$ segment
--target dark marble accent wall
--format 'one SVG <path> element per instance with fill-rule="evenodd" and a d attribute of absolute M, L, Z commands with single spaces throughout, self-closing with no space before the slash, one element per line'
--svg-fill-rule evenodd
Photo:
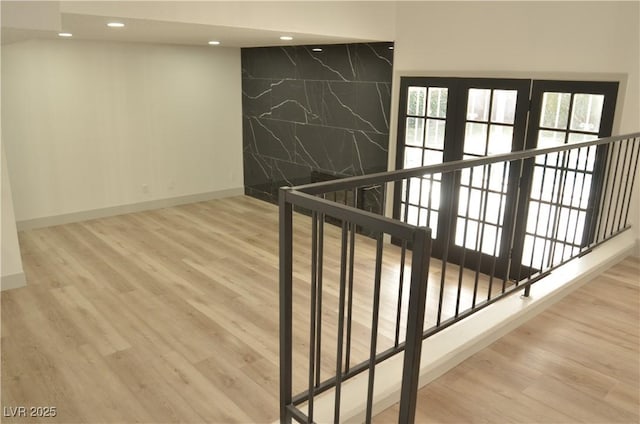
<path fill-rule="evenodd" d="M 270 201 L 277 201 L 279 187 L 310 183 L 313 171 L 340 177 L 384 171 L 387 166 L 393 53 L 393 43 L 354 44 L 256 48 L 242 49 L 243 145 L 245 193 Z"/>

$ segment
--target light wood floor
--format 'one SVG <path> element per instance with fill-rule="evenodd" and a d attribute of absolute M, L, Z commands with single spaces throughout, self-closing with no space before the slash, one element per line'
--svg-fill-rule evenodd
<path fill-rule="evenodd" d="M 277 207 L 243 196 L 23 232 L 19 234 L 28 286 L 0 294 L 2 302 L 2 406 L 57 406 L 57 417 L 40 421 L 72 423 L 181 422 L 270 422 L 278 418 L 278 282 Z M 299 215 L 294 221 L 294 388 L 301 391 L 307 384 L 310 219 Z M 356 251 L 352 365 L 368 356 L 371 312 L 373 240 L 357 236 Z M 326 225 L 322 369 L 323 378 L 329 378 L 335 365 L 339 229 Z M 399 248 L 385 244 L 379 350 L 393 343 L 399 270 Z M 443 320 L 454 314 L 459 268 L 449 265 L 443 296 Z M 429 284 L 426 326 L 434 324 L 440 290 L 439 284 Z M 464 270 L 461 301 L 461 311 L 470 306 L 473 274 Z M 433 260 L 429 277 L 440 282 L 440 264 Z M 487 280 L 480 276 L 478 296 L 488 296 Z M 4 422 L 28 422 L 19 418 L 4 418 Z M 405 312 L 408 292 L 404 289 L 403 308 Z"/>
<path fill-rule="evenodd" d="M 57 406 L 57 422 L 271 422 L 278 417 L 278 282 L 277 207 L 245 196 L 22 232 L 19 235 L 28 287 L 2 293 L 2 406 Z M 295 216 L 294 317 L 294 389 L 296 394 L 306 388 L 308 363 L 310 220 L 307 216 Z M 353 333 L 351 365 L 366 359 L 369 353 L 374 241 L 358 235 L 356 245 Z M 322 368 L 322 379 L 331 377 L 335 366 L 339 229 L 326 224 Z M 387 244 L 384 258 L 379 351 L 391 346 L 394 337 L 400 249 Z M 453 315 L 455 296 L 447 285 L 444 300 L 444 318 Z M 467 279 L 463 285 L 462 309 L 470 305 L 471 288 Z M 437 305 L 439 285 L 430 286 L 430 303 Z M 435 322 L 435 307 L 425 320 L 429 326 Z M 440 266 L 435 264 L 431 275 L 439 281 Z M 451 281 L 457 278 L 457 267 L 451 266 Z M 408 289 L 404 292 L 403 307 L 406 312 Z M 479 290 L 486 295 L 487 288 L 482 280 Z"/>
<path fill-rule="evenodd" d="M 416 422 L 427 423 L 640 423 L 640 259 L 630 257 L 503 338 L 470 358 L 423 389 L 419 393 Z M 397 422 L 398 407 L 395 405 L 377 416 L 374 423 Z"/>
<path fill-rule="evenodd" d="M 274 207 L 242 198 L 211 204 L 203 203 L 19 233 L 28 287 L 2 293 L 2 406 L 57 406 L 57 422 L 254 422 L 275 419 L 277 412 L 277 343 L 276 250 Z M 238 223 L 249 214 L 251 218 L 240 227 Z M 237 284 L 239 273 L 247 284 Z"/>

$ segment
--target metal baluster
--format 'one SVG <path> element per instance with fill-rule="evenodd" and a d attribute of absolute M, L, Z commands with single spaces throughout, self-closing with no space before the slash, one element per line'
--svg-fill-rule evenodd
<path fill-rule="evenodd" d="M 510 218 L 512 223 L 509 237 L 507 257 L 507 266 L 502 283 L 502 288 L 501 292 L 504 294 L 506 290 L 506 283 L 510 278 L 512 268 L 515 237 L 519 219 L 524 220 L 523 233 L 521 251 L 518 260 L 518 270 L 515 284 L 518 285 L 521 276 L 523 256 L 523 251 L 526 234 L 526 226 L 528 222 L 528 216 L 518 217 L 518 210 L 522 194 L 522 185 L 525 169 L 535 170 L 535 156 L 534 158 L 522 159 L 519 162 L 516 196 L 516 200 Z M 527 202 L 530 203 L 530 198 Z"/>
<path fill-rule="evenodd" d="M 545 240 L 543 246 L 543 255 L 540 266 L 540 271 L 543 272 L 544 268 L 544 256 L 547 249 L 547 242 L 550 242 L 549 255 L 547 259 L 547 265 L 549 266 L 553 263 L 553 259 L 551 255 L 553 244 L 553 239 L 549 235 L 549 224 L 551 221 L 552 213 L 554 206 L 557 208 L 558 201 L 557 196 L 554 202 L 554 193 L 559 193 L 559 188 L 556 192 L 557 184 L 558 174 L 563 172 L 559 169 L 560 159 L 560 151 L 556 155 L 556 163 L 554 169 L 554 175 L 552 187 L 551 200 L 549 206 L 549 212 L 547 220 L 547 229 L 545 233 Z M 531 286 L 527 286 L 527 289 Z"/>
<path fill-rule="evenodd" d="M 461 263 L 459 265 L 459 270 L 457 292 L 456 300 L 455 317 L 458 317 L 459 313 L 459 308 L 461 296 L 463 276 L 465 262 L 466 256 L 466 245 L 467 233 L 469 217 L 471 198 L 473 176 L 475 167 L 471 167 L 470 169 L 469 184 L 468 191 L 463 230 L 462 253 Z M 454 216 L 455 215 L 452 210 L 451 212 Z"/>
<path fill-rule="evenodd" d="M 375 361 L 377 346 L 377 339 L 379 315 L 380 296 L 381 286 L 382 261 L 383 253 L 383 236 L 381 232 L 377 236 L 375 270 L 373 308 L 372 327 L 371 332 L 368 385 L 367 396 L 366 417 L 365 422 L 370 424 L 372 416 L 373 396 L 375 373 Z"/>
<path fill-rule="evenodd" d="M 399 278 L 399 285 L 397 305 L 396 318 L 396 323 L 394 343 L 394 347 L 398 347 L 399 343 L 399 338 L 401 318 L 402 302 L 403 295 L 404 277 L 404 272 L 406 256 L 407 244 L 407 240 L 402 240 L 401 254 Z"/>
<path fill-rule="evenodd" d="M 545 154 L 544 159 L 544 165 L 542 168 L 542 179 L 540 185 L 540 197 L 538 200 L 538 212 L 536 215 L 534 233 L 532 237 L 531 258 L 529 265 L 529 271 L 528 280 L 531 280 L 532 276 L 535 248 L 538 237 L 539 219 L 541 214 L 541 210 L 543 199 L 542 190 L 543 192 L 544 182 L 546 178 L 546 174 L 548 161 L 548 154 Z M 534 175 L 535 173 L 535 165 L 533 165 Z M 544 255 L 544 249 L 543 251 L 543 257 Z M 516 281 L 516 286 L 518 283 Z"/>
<path fill-rule="evenodd" d="M 559 184 L 556 211 L 554 215 L 554 221 L 553 230 L 550 243 L 551 243 L 550 250 L 551 266 L 554 266 L 554 259 L 557 246 L 560 241 L 558 238 L 558 234 L 564 198 L 564 193 L 566 185 L 566 180 L 568 172 L 568 167 L 569 151 L 563 151 L 562 154 L 561 180 Z M 560 262 L 562 264 L 562 258 Z"/>
<path fill-rule="evenodd" d="M 429 176 L 429 188 L 427 202 L 427 210 L 426 227 L 430 229 L 430 234 L 433 234 L 433 229 L 431 229 L 431 222 L 432 200 L 433 188 L 436 181 L 434 177 L 434 174 L 430 173 Z M 440 214 L 436 220 L 435 227 L 437 229 L 438 222 Z M 443 186 L 440 182 L 440 188 Z M 442 180 L 442 173 L 441 176 L 441 182 Z"/>
<path fill-rule="evenodd" d="M 487 300 L 491 299 L 494 278 L 495 274 L 495 270 L 497 261 L 497 250 L 499 245 L 498 240 L 498 235 L 500 230 L 504 228 L 504 222 L 500 220 L 503 212 L 504 199 L 506 198 L 506 194 L 501 191 L 499 195 L 500 199 L 497 217 L 496 236 L 496 242 L 494 245 L 493 256 L 490 275 L 489 283 L 489 287 L 488 291 Z M 507 170 L 510 166 L 509 162 L 504 162 L 503 165 L 502 182 L 506 181 L 507 175 Z M 508 279 L 508 272 L 506 277 Z M 514 223 L 515 226 L 515 220 Z"/>
<path fill-rule="evenodd" d="M 426 227 L 431 228 L 431 221 L 430 221 L 432 205 L 432 193 L 434 182 L 433 174 L 429 174 L 429 189 L 427 203 L 427 218 Z"/>
<path fill-rule="evenodd" d="M 310 328 L 309 332 L 310 336 L 309 345 L 309 364 L 308 389 L 309 393 L 308 406 L 308 422 L 313 423 L 314 405 L 314 381 L 316 365 L 315 361 L 316 343 L 316 312 L 317 300 L 316 296 L 317 284 L 317 272 L 318 222 L 317 211 L 312 211 L 312 227 L 311 270 L 310 306 Z"/>
<path fill-rule="evenodd" d="M 593 221 L 598 218 L 602 198 L 597 200 L 595 205 L 589 201 L 587 196 L 587 205 L 585 209 L 585 224 L 581 242 L 580 243 L 580 255 L 584 250 L 584 249 L 590 245 L 589 241 L 591 228 L 595 225 Z M 588 171 L 588 163 L 591 153 L 592 146 L 587 147 L 587 152 L 585 162 L 583 182 L 581 192 L 581 198 L 580 205 L 582 205 L 582 198 L 584 191 L 585 182 Z M 592 178 L 591 182 L 591 186 L 593 186 L 595 173 L 595 165 L 590 174 Z M 594 156 L 597 155 L 597 147 L 594 147 Z M 576 226 L 576 234 L 574 234 L 574 245 L 576 242 L 575 237 L 577 234 L 577 224 Z M 597 238 L 597 233 L 593 236 Z"/>
<path fill-rule="evenodd" d="M 639 147 L 636 151 L 636 156 L 633 174 L 631 181 L 629 192 L 629 203 L 631 200 L 632 192 L 635 181 L 640 156 L 640 138 L 635 138 L 634 143 L 636 147 Z M 632 208 L 628 205 L 626 214 L 624 222 L 626 227 L 628 220 L 629 210 Z"/>
<path fill-rule="evenodd" d="M 582 152 L 581 148 L 577 150 L 576 166 L 574 171 L 574 178 L 571 193 L 569 212 L 564 240 L 565 240 L 565 245 L 563 246 L 562 255 L 563 261 L 565 256 L 565 248 L 568 243 L 569 245 L 569 236 L 570 218 L 572 210 L 576 208 L 576 214 L 575 225 L 573 233 L 573 238 L 571 242 L 571 253 L 570 257 L 574 256 L 573 250 L 575 247 L 575 241 L 580 215 L 580 209 L 582 201 L 585 179 L 586 174 L 580 172 L 579 167 L 580 159 Z M 576 181 L 579 173 L 582 173 L 582 180 L 577 208 L 573 206 L 575 195 Z"/>
<path fill-rule="evenodd" d="M 477 242 L 477 249 L 478 256 L 474 281 L 474 286 L 472 302 L 472 308 L 476 306 L 477 295 L 482 258 L 482 249 L 484 237 L 486 221 L 486 215 L 488 204 L 488 193 L 491 170 L 491 166 L 487 171 L 487 165 L 483 165 L 483 178 L 486 174 L 486 179 L 483 181 L 481 193 L 481 202 L 482 214 L 479 213 L 478 225 L 478 229 L 480 232 L 480 238 L 476 240 Z M 475 235 L 478 236 L 478 230 Z"/>
<path fill-rule="evenodd" d="M 324 234 L 324 226 L 325 214 L 320 214 L 319 217 L 318 240 L 318 256 L 317 265 L 318 269 L 317 274 L 317 288 L 318 292 L 317 297 L 317 327 L 316 364 L 316 386 L 320 386 L 321 374 L 322 328 L 322 313 L 323 309 L 322 305 L 323 283 L 323 256 Z"/>
<path fill-rule="evenodd" d="M 349 370 L 350 363 L 351 345 L 352 320 L 353 298 L 354 267 L 355 240 L 356 228 L 356 224 L 351 223 L 350 228 L 351 236 L 349 240 L 349 259 L 348 282 L 348 292 L 347 315 L 347 333 L 345 365 L 345 372 Z"/>
<path fill-rule="evenodd" d="M 401 314 L 404 282 L 404 271 L 406 258 L 407 242 L 406 240 L 402 240 L 401 255 L 399 275 L 399 283 L 397 307 L 394 345 L 396 348 L 399 344 L 399 338 L 401 318 Z M 410 181 L 410 179 L 405 179 L 405 186 L 406 189 L 404 203 L 405 201 L 404 222 L 408 222 L 408 212 Z"/>
<path fill-rule="evenodd" d="M 345 301 L 347 261 L 348 223 L 344 220 L 342 224 L 341 248 L 340 279 L 338 317 L 337 342 L 337 347 L 335 397 L 334 422 L 339 424 L 340 420 L 341 385 L 342 379 L 343 346 L 344 338 L 344 317 Z"/>
<path fill-rule="evenodd" d="M 618 212 L 618 208 L 622 190 L 622 183 L 623 173 L 621 173 L 620 178 L 620 182 L 618 185 L 618 193 L 616 199 L 613 217 L 612 226 L 612 234 L 614 231 L 615 223 Z M 628 150 L 629 143 L 626 143 L 625 148 L 625 152 L 623 160 L 623 170 L 627 160 Z M 620 145 L 619 149 L 622 150 L 622 141 L 620 141 Z M 617 230 L 615 231 L 619 230 L 619 224 Z"/>
<path fill-rule="evenodd" d="M 447 217 L 448 221 L 448 225 L 446 225 L 447 231 L 443 238 L 443 250 L 441 268 L 441 276 L 439 297 L 436 326 L 439 326 L 441 322 L 445 282 L 447 263 L 450 240 L 451 237 L 452 219 L 451 213 Z M 450 194 L 448 210 L 453 210 L 454 196 Z M 452 171 L 452 178 L 454 182 L 461 170 Z"/>
<path fill-rule="evenodd" d="M 618 170 L 619 166 L 620 156 L 621 145 L 619 145 L 618 149 L 613 149 L 617 151 L 616 158 L 616 164 L 614 168 L 614 172 L 611 187 L 611 193 L 609 201 L 607 204 L 610 206 L 612 204 L 613 198 L 613 193 L 615 188 L 617 177 Z M 609 226 L 609 219 L 611 215 L 611 211 L 610 207 L 607 210 L 607 216 L 605 224 L 605 239 Z M 611 231 L 609 235 L 613 234 L 613 227 Z"/>
<path fill-rule="evenodd" d="M 411 178 L 407 178 L 405 187 L 406 189 L 404 203 L 405 201 L 404 222 L 409 224 L 408 219 L 408 213 L 410 205 L 410 194 Z"/>
<path fill-rule="evenodd" d="M 606 191 L 609 183 L 610 172 L 613 158 L 613 152 L 611 144 L 604 146 L 606 153 L 604 169 L 603 170 L 605 180 L 600 193 L 601 193 L 597 208 L 591 215 L 590 220 L 597 219 L 593 243 L 596 244 L 600 238 L 601 226 L 604 221 Z M 586 244 L 591 244 L 587 233 L 587 240 Z M 590 232 L 591 227 L 587 227 Z M 596 156 L 597 154 L 597 147 L 596 149 Z M 595 176 L 594 172 L 593 176 Z"/>

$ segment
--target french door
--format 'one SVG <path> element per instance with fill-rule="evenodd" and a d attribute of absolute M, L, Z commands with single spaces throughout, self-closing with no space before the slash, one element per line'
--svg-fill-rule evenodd
<path fill-rule="evenodd" d="M 529 273 L 556 265 L 578 254 L 583 246 L 587 245 L 594 237 L 597 209 L 604 177 L 604 162 L 607 152 L 607 146 L 598 146 L 565 153 L 552 154 L 529 161 L 523 172 L 523 189 L 521 193 L 519 216 L 528 217 L 517 227 L 514 257 L 521 267 L 514 269 L 515 279 L 525 278 Z M 529 125 L 525 148 L 551 147 L 578 141 L 589 141 L 611 135 L 618 86 L 616 82 L 533 81 Z"/>
<path fill-rule="evenodd" d="M 396 187 L 394 217 L 415 225 L 428 226 L 432 229 L 434 256 L 494 275 L 505 276 L 508 257 L 515 252 L 520 266 L 509 277 L 517 278 L 534 272 L 560 250 L 564 256 L 583 241 L 584 236 L 569 231 L 570 225 L 586 225 L 590 202 L 595 202 L 598 190 L 591 190 L 598 177 L 598 162 L 602 152 L 594 150 L 579 157 L 565 159 L 566 163 L 558 163 L 553 172 L 560 172 L 554 181 L 568 184 L 585 183 L 586 195 L 579 206 L 572 203 L 552 210 L 546 221 L 533 224 L 533 219 L 548 211 L 551 200 L 547 192 L 551 182 L 548 173 L 554 157 L 545 164 L 528 162 L 523 170 L 519 165 L 494 164 L 442 175 L 438 174 L 411 179 Z M 408 168 L 545 146 L 610 135 L 617 83 L 580 83 L 507 79 L 421 78 L 402 78 L 398 135 L 397 169 Z M 525 223 L 515 228 L 511 217 L 517 204 L 519 216 L 529 216 Z M 518 202 L 517 187 L 522 172 L 526 185 Z M 551 190 L 556 201 L 563 191 L 556 187 Z M 516 233 L 513 253 L 508 235 Z M 583 167 L 571 172 L 567 172 L 568 165 Z M 564 241 L 556 238 L 566 233 Z"/>

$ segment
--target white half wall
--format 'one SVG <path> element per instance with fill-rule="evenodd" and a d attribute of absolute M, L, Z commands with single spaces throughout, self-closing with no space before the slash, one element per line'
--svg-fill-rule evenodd
<path fill-rule="evenodd" d="M 16 288 L 26 285 L 26 281 L 21 258 L 12 198 L 11 186 L 7 170 L 6 160 L 4 152 L 4 146 L 0 146 L 1 164 L 1 219 L 0 234 L 1 244 L 0 249 L 1 253 L 0 262 L 0 290 Z"/>
<path fill-rule="evenodd" d="M 587 1 L 551 2 L 484 1 L 480 2 L 398 2 L 396 14 L 396 28 L 389 164 L 391 170 L 395 165 L 395 150 L 398 116 L 399 83 L 401 76 L 467 76 L 591 80 L 617 80 L 621 82 L 614 126 L 614 135 L 640 131 L 640 2 Z M 640 178 L 636 178 L 630 217 L 637 238 L 640 238 Z"/>
<path fill-rule="evenodd" d="M 243 185 L 241 110 L 241 73 L 239 49 L 94 42 L 70 40 L 36 40 L 2 46 L 2 132 L 14 197 L 15 215 L 18 222 L 151 202 L 164 199 L 181 198 L 209 193 L 240 191 Z"/>

